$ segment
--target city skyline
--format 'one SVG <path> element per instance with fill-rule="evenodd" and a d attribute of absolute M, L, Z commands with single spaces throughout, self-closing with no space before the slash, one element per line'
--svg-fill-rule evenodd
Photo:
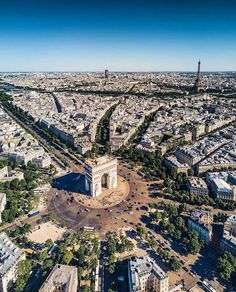
<path fill-rule="evenodd" d="M 0 292 L 46 292 L 50 291 L 85 292 L 158 292 L 209 291 L 213 292 L 236 291 L 236 42 L 236 0 L 99 0 L 0 0 L 0 242 Z"/>
<path fill-rule="evenodd" d="M 195 72 L 198 59 L 202 60 L 202 71 L 236 71 L 235 39 L 234 34 L 236 27 L 235 13 L 236 5 L 233 0 L 219 1 L 199 1 L 197 5 L 185 0 L 177 2 L 171 0 L 166 3 L 162 1 L 136 1 L 134 6 L 130 0 L 127 4 L 123 0 L 113 4 L 108 1 L 83 3 L 76 1 L 32 1 L 24 0 L 20 2 L 13 0 L 11 4 L 1 1 L 2 16 L 0 22 L 0 36 L 2 41 L 0 45 L 1 64 L 0 72 L 55 71 L 67 71 L 90 72 L 103 71 L 106 67 L 109 71 L 138 72 L 150 71 L 154 72 L 167 71 L 186 71 Z"/>

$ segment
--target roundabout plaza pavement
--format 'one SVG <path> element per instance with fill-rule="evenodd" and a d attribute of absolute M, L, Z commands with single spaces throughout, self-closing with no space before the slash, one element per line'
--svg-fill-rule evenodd
<path fill-rule="evenodd" d="M 136 171 L 129 169 L 122 164 L 118 164 L 118 185 L 116 189 L 104 189 L 103 193 L 96 198 L 92 198 L 85 194 L 84 187 L 84 175 L 81 173 L 70 173 L 55 180 L 52 187 L 49 191 L 47 197 L 47 207 L 49 212 L 55 213 L 60 217 L 61 221 L 69 227 L 77 231 L 84 227 L 92 227 L 100 232 L 101 235 L 111 230 L 116 230 L 122 228 L 133 227 L 136 225 L 140 224 L 140 219 L 146 214 L 148 202 L 149 203 L 153 201 L 148 195 L 148 184 L 138 175 Z"/>

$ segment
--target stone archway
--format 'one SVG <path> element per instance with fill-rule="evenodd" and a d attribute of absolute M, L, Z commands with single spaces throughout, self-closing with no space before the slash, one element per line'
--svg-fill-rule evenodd
<path fill-rule="evenodd" d="M 85 171 L 85 188 L 88 193 L 93 197 L 96 197 L 102 193 L 102 188 L 112 189 L 117 187 L 117 160 L 108 156 L 104 156 L 93 160 L 89 160 L 86 162 L 84 167 Z"/>
<path fill-rule="evenodd" d="M 109 176 L 107 173 L 104 173 L 101 178 L 101 187 L 104 188 L 109 188 L 109 182 L 108 184 Z"/>

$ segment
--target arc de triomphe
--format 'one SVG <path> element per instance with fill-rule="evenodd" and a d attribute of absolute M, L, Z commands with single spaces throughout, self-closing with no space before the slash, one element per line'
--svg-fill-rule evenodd
<path fill-rule="evenodd" d="M 117 187 L 117 159 L 110 156 L 104 156 L 94 159 L 87 160 L 84 167 L 85 171 L 85 188 L 88 193 L 93 197 L 97 197 L 98 196 L 102 193 L 102 188 L 104 187 L 105 188 L 112 189 Z"/>

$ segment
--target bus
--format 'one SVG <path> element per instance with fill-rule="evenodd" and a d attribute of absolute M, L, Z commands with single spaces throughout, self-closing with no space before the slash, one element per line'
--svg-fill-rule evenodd
<path fill-rule="evenodd" d="M 204 288 L 208 291 L 211 292 L 217 292 L 211 285 L 204 280 L 202 283 Z"/>
<path fill-rule="evenodd" d="M 88 226 L 84 226 L 83 229 L 85 231 L 93 231 L 96 229 L 94 227 Z"/>
<path fill-rule="evenodd" d="M 40 211 L 38 210 L 36 211 L 34 211 L 28 214 L 29 219 L 30 218 L 34 217 L 40 213 Z"/>

